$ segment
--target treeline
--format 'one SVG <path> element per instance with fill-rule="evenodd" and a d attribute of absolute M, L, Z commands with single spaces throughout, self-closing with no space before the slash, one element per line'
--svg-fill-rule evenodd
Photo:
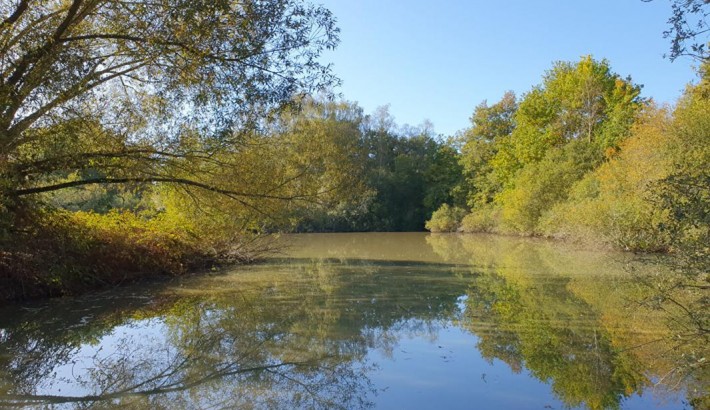
<path fill-rule="evenodd" d="M 452 138 L 435 135 L 431 124 L 397 126 L 386 106 L 366 115 L 357 103 L 323 97 L 301 97 L 253 132 L 228 137 L 238 139 L 239 149 L 202 159 L 198 153 L 204 149 L 194 130 L 186 130 L 181 143 L 190 147 L 185 157 L 161 163 L 159 171 L 172 178 L 190 178 L 210 187 L 179 184 L 166 186 L 136 182 L 132 184 L 91 184 L 43 193 L 42 202 L 53 208 L 109 216 L 128 213 L 146 220 L 164 219 L 169 226 L 185 228 L 196 238 L 215 237 L 206 243 L 224 242 L 225 248 L 236 239 L 227 232 L 251 232 L 418 231 L 426 228 L 434 232 L 455 231 L 545 236 L 599 243 L 623 249 L 649 251 L 668 250 L 674 237 L 685 231 L 679 224 L 697 224 L 706 208 L 693 212 L 683 204 L 706 205 L 708 149 L 707 64 L 699 84 L 689 87 L 674 108 L 661 107 L 641 96 L 641 86 L 613 72 L 608 62 L 586 57 L 575 63 L 558 61 L 543 77 L 543 81 L 519 98 L 509 91 L 496 104 L 480 103 L 471 117 L 472 126 Z M 71 172 L 54 172 L 50 179 L 55 184 L 105 177 L 112 174 L 99 159 Z M 145 158 L 113 159 L 113 168 L 145 168 Z M 115 143 L 110 134 L 96 146 Z M 75 130 L 52 130 L 69 134 Z"/>
<path fill-rule="evenodd" d="M 354 102 L 331 102 L 322 100 L 310 100 L 298 115 L 296 128 L 308 128 L 305 133 L 316 134 L 322 130 L 347 129 L 350 145 L 347 165 L 343 163 L 344 168 L 356 173 L 357 184 L 346 188 L 350 194 L 335 202 L 316 201 L 310 204 L 295 203 L 291 215 L 292 225 L 275 225 L 271 229 L 301 232 L 390 231 L 420 231 L 424 229 L 424 223 L 441 204 L 453 201 L 456 194 L 455 188 L 461 179 L 461 167 L 458 162 L 458 154 L 450 142 L 433 134 L 432 125 L 426 122 L 419 126 L 398 126 L 386 107 L 380 107 L 372 115 L 364 115 L 362 109 Z"/>
<path fill-rule="evenodd" d="M 293 232 L 422 231 L 426 221 L 441 204 L 463 200 L 460 190 L 463 170 L 454 140 L 433 134 L 433 126 L 426 121 L 418 126 L 398 126 L 386 106 L 366 115 L 357 103 L 317 96 L 299 98 L 291 108 L 270 119 L 259 132 L 241 136 L 243 146 L 234 158 L 212 159 L 219 171 L 213 169 L 199 180 L 216 187 L 222 179 L 239 179 L 240 190 L 256 193 L 254 198 L 235 200 L 229 193 L 205 193 L 203 188 L 188 185 L 169 188 L 142 184 L 93 184 L 43 193 L 43 202 L 55 209 L 110 217 L 117 214 L 139 215 L 146 219 L 170 219 L 170 224 L 185 226 L 201 237 L 230 230 L 258 233 Z M 76 173 L 56 174 L 53 183 L 58 184 L 90 178 L 103 178 L 107 173 L 93 166 Z M 202 171 L 190 170 L 192 177 Z"/>
<path fill-rule="evenodd" d="M 700 82 L 688 87 L 674 107 L 661 106 L 641 97 L 641 86 L 614 73 L 607 62 L 586 57 L 576 63 L 559 62 L 545 74 L 541 83 L 519 98 L 509 92 L 495 104 L 482 103 L 474 110 L 471 127 L 461 135 L 462 147 L 458 159 L 464 180 L 454 191 L 464 192 L 465 202 L 450 201 L 437 210 L 426 224 L 430 231 L 494 232 L 506 234 L 535 235 L 577 240 L 637 251 L 659 251 L 707 243 L 710 238 L 710 172 L 710 65 L 705 61 L 700 70 Z"/>

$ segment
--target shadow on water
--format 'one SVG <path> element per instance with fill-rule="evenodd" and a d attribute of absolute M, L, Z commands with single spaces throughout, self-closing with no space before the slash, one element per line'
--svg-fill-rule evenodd
<path fill-rule="evenodd" d="M 304 235 L 289 238 L 295 243 L 290 254 L 213 276 L 189 278 L 145 288 L 128 288 L 105 294 L 0 310 L 0 406 L 179 408 L 246 407 L 287 408 L 365 408 L 375 406 L 385 387 L 372 380 L 381 362 L 373 359 L 373 350 L 388 358 L 397 357 L 397 344 L 416 337 L 434 341 L 443 328 L 454 326 L 470 334 L 481 358 L 548 384 L 553 395 L 566 407 L 617 408 L 650 390 L 671 396 L 681 392 L 691 400 L 707 395 L 707 367 L 679 370 L 679 363 L 693 351 L 707 347 L 693 343 L 677 348 L 668 329 L 665 312 L 646 308 L 633 302 L 647 296 L 647 289 L 637 283 L 627 268 L 641 269 L 651 278 L 664 272 L 663 264 L 635 260 L 628 255 L 560 249 L 549 243 L 489 237 L 406 234 Z M 515 391 L 516 386 L 500 386 L 501 391 Z M 460 378 L 479 378 L 470 374 L 459 374 Z"/>

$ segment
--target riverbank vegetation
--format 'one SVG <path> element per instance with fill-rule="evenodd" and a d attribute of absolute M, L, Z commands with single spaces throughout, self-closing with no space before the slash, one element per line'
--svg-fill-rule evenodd
<path fill-rule="evenodd" d="M 510 92 L 494 105 L 483 103 L 477 107 L 472 118 L 472 127 L 462 135 L 463 146 L 459 160 L 463 170 L 463 184 L 459 189 L 465 192 L 466 202 L 448 204 L 467 209 L 469 213 L 457 225 L 440 222 L 450 216 L 437 212 L 430 224 L 464 231 L 546 236 L 584 241 L 633 251 L 658 251 L 672 248 L 680 231 L 707 238 L 707 221 L 692 211 L 693 206 L 707 208 L 710 154 L 707 136 L 710 135 L 707 62 L 701 68 L 701 80 L 688 88 L 675 107 L 661 107 L 641 97 L 639 85 L 612 72 L 607 62 L 586 57 L 576 63 L 558 63 L 543 77 L 543 82 L 518 100 Z M 693 225 L 693 229 L 673 229 L 677 224 Z"/>
<path fill-rule="evenodd" d="M 349 192 L 356 192 L 348 179 L 352 174 L 340 157 L 350 155 L 349 145 L 327 140 L 346 134 L 334 133 L 307 134 L 306 116 L 294 121 L 292 115 L 305 101 L 303 96 L 331 87 L 339 82 L 328 67 L 320 62 L 322 52 L 338 44 L 338 29 L 329 10 L 295 0 L 273 0 L 235 3 L 230 1 L 162 1 L 150 3 L 104 0 L 53 2 L 20 1 L 2 2 L 0 12 L 0 200 L 0 299 L 66 294 L 157 273 L 177 274 L 224 260 L 250 260 L 260 248 L 251 238 L 267 225 L 287 217 L 293 202 L 327 201 L 347 185 Z"/>

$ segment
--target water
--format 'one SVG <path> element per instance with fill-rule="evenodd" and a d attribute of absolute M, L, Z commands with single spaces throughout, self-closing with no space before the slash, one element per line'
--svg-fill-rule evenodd
<path fill-rule="evenodd" d="M 547 242 L 487 236 L 368 233 L 295 235 L 282 239 L 292 244 L 288 251 L 257 265 L 159 283 L 129 287 L 91 295 L 0 309 L 0 407 L 23 406 L 42 408 L 317 408 L 548 409 L 575 408 L 678 409 L 704 406 L 708 391 L 706 339 L 692 337 L 692 326 L 682 308 L 653 302 L 659 284 L 669 279 L 666 261 L 620 253 L 582 251 Z M 674 306 L 693 306 L 695 293 L 674 294 Z"/>

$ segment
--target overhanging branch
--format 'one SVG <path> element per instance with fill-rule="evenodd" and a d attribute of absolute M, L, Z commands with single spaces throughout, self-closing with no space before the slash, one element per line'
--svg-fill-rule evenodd
<path fill-rule="evenodd" d="M 256 198 L 283 200 L 292 200 L 306 198 L 306 196 L 282 196 L 266 194 L 252 193 L 247 193 L 224 189 L 207 184 L 182 178 L 162 177 L 136 177 L 134 178 L 94 178 L 81 180 L 30 188 L 15 190 L 12 194 L 17 197 L 35 194 L 50 192 L 63 189 L 88 185 L 105 184 L 147 183 L 169 183 L 197 187 L 209 191 L 225 195 L 229 197 Z"/>

